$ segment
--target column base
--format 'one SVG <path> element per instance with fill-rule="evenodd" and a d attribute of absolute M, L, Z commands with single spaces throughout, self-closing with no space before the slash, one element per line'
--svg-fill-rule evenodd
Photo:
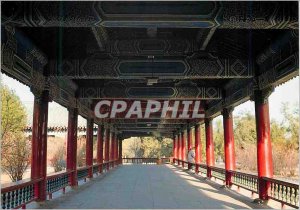
<path fill-rule="evenodd" d="M 40 207 L 41 206 L 42 206 L 46 204 L 46 200 L 36 200 L 36 201 Z"/>
<path fill-rule="evenodd" d="M 78 182 L 77 185 L 69 186 L 72 188 L 70 189 L 76 190 L 78 187 Z"/>
<path fill-rule="evenodd" d="M 264 200 L 259 198 L 257 198 L 253 200 L 252 203 L 259 204 L 260 205 L 264 205 L 268 203 L 268 200 Z"/>
<path fill-rule="evenodd" d="M 226 190 L 231 189 L 231 187 L 227 185 L 223 185 L 219 188 L 221 189 L 225 189 Z"/>

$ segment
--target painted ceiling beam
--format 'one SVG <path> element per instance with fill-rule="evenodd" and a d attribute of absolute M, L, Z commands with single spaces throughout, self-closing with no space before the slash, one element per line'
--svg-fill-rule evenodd
<path fill-rule="evenodd" d="M 14 24 L 20 27 L 96 27 L 100 26 L 111 27 L 139 27 L 146 28 L 150 27 L 177 28 L 215 28 L 213 27 L 233 29 L 239 28 L 244 29 L 283 29 L 298 28 L 297 2 L 216 2 L 212 1 L 184 2 L 134 2 L 130 1 L 126 2 L 87 2 L 83 1 L 73 2 L 65 1 L 51 2 L 38 1 L 34 2 L 3 2 L 2 7 L 2 24 Z"/>
<path fill-rule="evenodd" d="M 203 87 L 189 81 L 185 82 L 180 82 L 176 84 L 168 85 L 169 86 L 159 84 L 151 85 L 147 86 L 147 84 L 136 86 L 138 85 L 133 85 L 129 82 L 114 81 L 106 83 L 103 87 L 83 87 L 79 88 L 79 98 L 86 99 L 167 99 L 198 99 L 206 100 L 215 99 L 222 99 L 222 89 L 215 87 Z"/>
<path fill-rule="evenodd" d="M 246 59 L 237 59 L 219 58 L 209 54 L 193 54 L 195 55 L 183 59 L 175 58 L 161 58 L 147 59 L 137 58 L 133 59 L 111 58 L 104 58 L 99 54 L 94 54 L 86 58 L 78 59 L 66 59 L 61 61 L 61 63 L 56 60 L 49 60 L 49 74 L 56 77 L 62 77 L 72 79 L 138 79 L 153 78 L 153 77 L 161 79 L 215 79 L 238 78 L 253 78 L 253 61 Z"/>
<path fill-rule="evenodd" d="M 108 40 L 108 36 L 107 32 L 105 28 L 100 26 L 101 27 L 91 27 L 92 32 L 95 38 L 98 45 L 100 51 L 105 51 L 106 49 L 107 44 Z"/>

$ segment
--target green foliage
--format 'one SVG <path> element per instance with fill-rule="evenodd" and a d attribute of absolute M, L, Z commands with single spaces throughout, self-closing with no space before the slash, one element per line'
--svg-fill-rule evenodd
<path fill-rule="evenodd" d="M 65 152 L 66 150 L 65 146 L 61 146 L 58 148 L 57 149 L 52 158 L 50 161 L 50 165 L 53 167 L 55 172 L 58 172 L 64 170 L 66 167 L 66 163 L 65 158 L 66 160 L 66 156 Z"/>
<path fill-rule="evenodd" d="M 201 146 L 202 150 L 201 148 L 202 159 L 202 162 L 206 164 L 206 145 L 205 130 L 205 126 L 203 123 L 200 127 L 201 144 L 202 148 Z"/>
<path fill-rule="evenodd" d="M 285 139 L 285 128 L 280 125 L 277 121 L 273 120 L 272 120 L 270 124 L 271 130 L 271 139 L 274 145 L 275 144 L 285 144 L 286 140 Z"/>
<path fill-rule="evenodd" d="M 299 158 L 298 154 L 299 148 L 299 104 L 292 105 L 284 102 L 281 107 L 281 111 L 283 114 L 283 120 L 280 124 L 278 121 L 272 120 L 270 125 L 271 129 L 271 135 L 273 158 L 274 175 L 291 176 L 296 175 L 296 170 L 298 166 Z M 245 112 L 234 117 L 234 127 L 235 149 L 237 169 L 252 172 L 257 172 L 257 151 L 256 146 L 257 142 L 255 118 L 254 113 Z M 220 157 L 224 158 L 224 138 L 222 120 L 217 118 L 214 127 L 214 131 L 213 135 L 216 159 Z M 201 136 L 202 141 L 206 139 L 202 134 L 205 134 L 205 130 L 203 126 L 201 129 Z M 202 143 L 202 154 L 205 154 L 204 150 L 205 146 L 205 141 Z"/>
<path fill-rule="evenodd" d="M 85 166 L 85 162 L 86 150 L 86 145 L 85 143 L 83 144 L 82 145 L 78 147 L 77 152 L 77 166 L 80 167 Z"/>
<path fill-rule="evenodd" d="M 299 103 L 297 103 L 293 106 L 287 103 L 283 103 L 281 108 L 282 114 L 283 112 L 284 119 L 282 123 L 282 127 L 284 127 L 286 135 L 287 142 L 290 146 L 296 148 L 294 149 L 299 149 Z"/>
<path fill-rule="evenodd" d="M 237 149 L 237 147 L 244 148 L 246 145 L 251 144 L 255 144 L 256 142 L 256 126 L 255 119 L 254 115 L 248 112 L 234 118 L 234 124 L 235 124 L 234 129 L 235 145 Z"/>
<path fill-rule="evenodd" d="M 141 151 L 142 157 L 144 157 L 155 158 L 160 157 L 161 153 L 161 146 L 160 142 L 156 139 L 151 137 L 143 137 L 145 138 L 141 138 L 141 143 L 140 148 L 141 146 Z"/>
<path fill-rule="evenodd" d="M 165 138 L 166 139 L 158 139 L 154 137 L 144 137 L 140 138 L 135 137 L 128 139 L 127 139 L 123 141 L 123 156 L 130 157 L 138 157 L 151 158 L 168 157 L 172 156 L 173 145 L 173 141 L 174 140 Z"/>
<path fill-rule="evenodd" d="M 215 153 L 215 158 L 220 159 L 218 158 L 224 159 L 224 140 L 223 127 L 222 123 L 223 124 L 222 120 L 218 119 L 215 124 L 213 130 L 214 149 Z"/>
<path fill-rule="evenodd" d="M 26 118 L 27 118 L 25 109 L 17 95 L 15 93 L 5 86 L 1 86 L 1 116 L 2 120 L 1 125 L 1 155 L 2 159 L 1 164 L 2 169 L 9 175 L 12 181 L 17 181 L 22 179 L 23 175 L 29 164 L 30 160 L 30 142 L 26 139 L 24 135 L 23 130 L 26 124 Z"/>
<path fill-rule="evenodd" d="M 6 86 L 2 86 L 1 89 L 1 139 L 4 139 L 6 135 L 9 135 L 17 133 L 22 132 L 24 128 L 26 125 L 27 117 L 25 108 L 17 95 L 11 90 Z M 2 147 L 2 149 L 6 149 L 4 148 Z"/>

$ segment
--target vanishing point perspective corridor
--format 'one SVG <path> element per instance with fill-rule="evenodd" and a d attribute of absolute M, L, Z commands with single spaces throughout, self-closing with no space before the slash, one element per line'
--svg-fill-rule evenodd
<path fill-rule="evenodd" d="M 135 165 L 122 165 L 114 169 L 102 176 L 93 179 L 89 182 L 81 186 L 76 190 L 66 193 L 65 195 L 49 201 L 45 204 L 38 207 L 41 208 L 71 208 L 69 209 L 84 208 L 88 209 L 97 208 L 106 208 L 119 209 L 117 208 L 132 209 L 145 208 L 149 209 L 153 208 L 158 209 L 165 208 L 210 209 L 233 208 L 237 209 L 252 208 L 261 208 L 268 207 L 252 203 L 252 199 L 230 190 L 222 189 L 220 185 L 212 181 L 206 180 L 203 176 L 197 178 L 181 169 L 169 164 L 161 165 L 147 165 L 137 164 Z"/>

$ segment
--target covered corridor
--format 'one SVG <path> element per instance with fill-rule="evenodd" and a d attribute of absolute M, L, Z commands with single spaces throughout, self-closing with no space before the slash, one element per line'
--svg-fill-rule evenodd
<path fill-rule="evenodd" d="M 110 172 L 106 174 L 93 179 L 88 183 L 57 198 L 40 205 L 39 208 L 53 208 L 57 209 L 64 208 L 74 209 L 79 208 L 85 209 L 96 208 L 110 208 L 115 209 L 122 208 L 126 209 L 145 208 L 149 209 L 153 208 L 158 209 L 162 208 L 211 209 L 236 208 L 240 209 L 249 208 L 259 208 L 268 207 L 252 203 L 253 199 L 237 193 L 232 190 L 227 190 L 220 188 L 220 185 L 212 181 L 206 180 L 202 177 L 196 178 L 180 168 L 172 165 L 147 165 L 135 164 L 133 165 L 121 165 Z"/>
<path fill-rule="evenodd" d="M 37 201 L 38 208 L 233 208 L 257 208 L 264 207 L 251 203 L 253 198 L 237 194 L 230 189 L 225 189 L 209 180 L 215 178 L 223 181 L 226 187 L 238 186 L 258 195 L 258 202 L 279 201 L 283 206 L 299 207 L 299 185 L 279 180 L 274 177 L 269 105 L 269 97 L 276 88 L 299 75 L 299 44 L 298 2 L 226 2 L 216 1 L 166 2 L 68 1 L 6 2 L 1 5 L 1 34 L 2 72 L 30 88 L 34 97 L 32 123 L 19 131 L 30 133 L 30 160 L 31 174 L 29 179 L 1 186 L 1 205 L 3 209 L 25 208 Z M 238 171 L 235 146 L 233 109 L 249 100 L 254 102 L 255 110 L 255 140 L 257 156 L 257 173 L 253 175 Z M 174 141 L 169 155 L 164 155 L 173 165 L 123 165 L 125 157 L 122 150 L 122 141 L 132 137 L 151 137 L 157 139 L 169 138 Z M 52 174 L 47 174 L 47 148 L 48 134 L 52 131 L 66 132 L 66 170 Z M 219 116 L 223 118 L 224 169 L 215 166 L 213 119 Z M 49 127 L 49 104 L 52 100 L 68 110 L 68 126 Z M 85 132 L 84 165 L 78 166 L 78 132 Z M 191 168 L 206 175 L 196 179 L 175 164 Z M 193 149 L 192 138 L 195 143 L 195 163 L 187 162 L 187 152 Z M 51 201 L 52 194 L 70 189 L 75 189 Z M 77 126 L 79 115 L 86 120 L 86 127 Z M 78 187 L 78 183 L 91 178 L 88 183 Z M 205 159 L 202 155 L 202 147 L 205 152 Z M 200 126 L 204 127 L 202 134 Z M 200 143 L 205 138 L 204 144 Z"/>

